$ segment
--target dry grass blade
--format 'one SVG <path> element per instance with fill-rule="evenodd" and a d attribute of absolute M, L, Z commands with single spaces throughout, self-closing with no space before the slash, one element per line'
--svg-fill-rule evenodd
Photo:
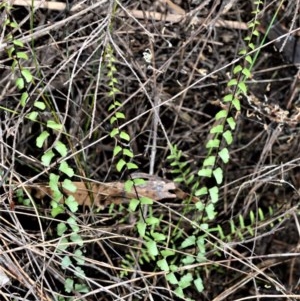
<path fill-rule="evenodd" d="M 211 129 L 221 125 L 213 118 L 222 107 L 222 99 L 228 92 L 228 82 L 236 65 L 246 66 L 239 52 L 248 43 L 243 38 L 251 32 L 247 25 L 253 18 L 254 1 L 169 0 L 111 1 L 106 0 L 69 2 L 17 0 L 0 3 L 13 5 L 11 10 L 1 7 L 0 80 L 0 273 L 1 300 L 79 300 L 84 301 L 105 300 L 180 300 L 175 291 L 179 282 L 187 298 L 206 301 L 275 299 L 284 298 L 291 300 L 299 299 L 299 192 L 300 184 L 299 131 L 300 115 L 298 55 L 299 37 L 299 1 L 275 1 L 260 4 L 258 15 L 261 25 L 251 38 L 254 49 L 248 53 L 251 57 L 259 50 L 260 54 L 246 82 L 247 93 L 238 97 L 242 107 L 240 114 L 232 114 L 236 121 L 236 130 L 232 132 L 232 144 L 227 148 L 231 158 L 228 164 L 222 165 L 224 178 L 215 206 L 216 214 L 210 219 L 200 220 L 200 212 L 206 212 L 193 193 L 198 184 L 211 185 L 212 177 L 198 179 L 198 172 L 207 154 L 206 144 L 212 139 Z M 72 195 L 82 208 L 74 213 L 68 208 L 54 218 L 49 204 L 54 195 L 48 185 L 52 174 L 59 175 L 58 185 L 64 195 Z M 143 213 L 145 222 L 152 223 L 144 233 L 156 235 L 158 254 L 152 257 L 147 254 L 150 238 L 144 239 L 136 228 Z M 137 197 L 151 198 L 155 203 L 146 211 L 134 211 L 128 204 Z M 136 174 L 116 167 L 119 153 L 140 168 Z M 61 167 L 65 162 L 74 174 L 72 179 L 78 191 L 72 193 L 63 187 L 63 181 L 70 176 Z M 126 193 L 124 180 L 130 176 L 148 181 Z M 170 145 L 175 145 L 183 152 L 178 166 L 169 161 Z M 16 81 L 27 69 L 33 77 L 22 90 L 17 87 Z M 261 41 L 276 10 L 278 14 L 266 42 L 260 46 Z M 66 290 L 66 278 L 78 280 L 79 288 Z M 173 176 L 184 165 L 184 181 L 175 182 Z M 50 135 L 37 147 L 37 137 L 46 130 Z M 19 102 L 25 90 L 31 96 L 24 106 Z M 54 156 L 48 166 L 44 156 L 52 152 Z M 114 129 L 124 131 L 123 138 L 112 134 Z M 49 120 L 57 122 L 59 130 L 49 127 Z M 84 272 L 82 278 L 75 276 L 79 266 Z M 37 112 L 36 122 L 29 118 L 32 111 Z M 183 282 L 190 276 L 200 281 Z M 272 290 L 262 290 L 265 284 L 272 286 Z M 76 231 L 71 229 L 72 221 L 76 221 Z M 193 236 L 195 229 L 199 230 L 197 239 Z M 58 140 L 66 147 L 57 148 Z M 15 57 L 19 57 L 19 64 L 13 64 Z M 189 176 L 194 176 L 194 180 L 187 184 Z M 119 116 L 117 127 L 113 116 Z M 196 246 L 188 245 L 195 238 Z M 274 50 L 273 44 L 277 46 L 282 52 Z M 119 101 L 120 106 L 110 107 Z M 167 275 L 174 283 L 166 281 Z"/>

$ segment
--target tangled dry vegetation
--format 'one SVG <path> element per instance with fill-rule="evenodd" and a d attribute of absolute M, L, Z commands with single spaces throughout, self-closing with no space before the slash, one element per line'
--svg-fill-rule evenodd
<path fill-rule="evenodd" d="M 188 187 L 176 187 L 172 179 L 172 167 L 167 159 L 170 144 L 177 145 L 196 173 L 204 157 L 214 115 L 220 108 L 232 67 L 238 58 L 238 52 L 244 45 L 243 37 L 247 36 L 247 22 L 252 19 L 253 1 L 227 1 L 225 7 L 216 0 L 155 0 L 118 1 L 106 0 L 74 2 L 37 2 L 34 8 L 30 7 L 31 0 L 8 1 L 13 6 L 11 17 L 21 26 L 15 30 L 15 36 L 24 43 L 29 59 L 26 63 L 35 79 L 29 88 L 31 99 L 46 99 L 49 106 L 63 124 L 68 135 L 63 138 L 68 147 L 69 164 L 75 169 L 74 182 L 116 183 L 101 194 L 96 211 L 81 201 L 82 208 L 76 213 L 83 239 L 85 282 L 89 288 L 87 292 L 79 292 L 71 300 L 177 300 L 173 290 L 153 262 L 138 262 L 141 244 L 135 228 L 136 215 L 128 212 L 121 182 L 129 175 L 116 172 L 113 152 L 116 141 L 109 136 L 111 129 L 107 77 L 106 44 L 111 44 L 114 51 L 120 103 L 126 118 L 125 126 L 131 138 L 130 145 L 140 172 L 151 176 L 148 191 L 160 185 L 167 187 L 164 195 L 150 194 L 156 200 L 153 215 L 163 216 L 165 228 L 177 223 L 184 211 L 184 197 L 190 193 Z M 224 167 L 225 178 L 213 226 L 220 225 L 225 233 L 231 233 L 230 241 L 225 242 L 219 237 L 212 237 L 213 246 L 201 271 L 205 290 L 200 294 L 193 286 L 187 287 L 186 296 L 198 300 L 299 300 L 299 237 L 300 136 L 299 131 L 300 105 L 299 91 L 300 19 L 299 1 L 274 1 L 262 5 L 259 15 L 261 39 L 275 11 L 280 7 L 275 29 L 270 33 L 248 80 L 248 96 L 241 99 L 242 108 L 230 153 L 232 161 Z M 6 32 L 2 31 L 0 47 L 0 114 L 1 118 L 0 151 L 1 156 L 0 247 L 0 274 L 1 300 L 60 300 L 68 295 L 64 292 L 64 280 L 69 271 L 61 268 L 60 263 L 63 259 L 56 249 L 60 237 L 56 236 L 57 219 L 51 217 L 45 194 L 35 191 L 39 183 L 47 182 L 50 171 L 58 168 L 55 164 L 46 169 L 41 163 L 41 157 L 56 138 L 51 136 L 42 150 L 36 147 L 36 139 L 52 111 L 44 111 L 36 123 L 24 118 L 29 107 L 20 108 L 20 93 L 15 84 L 15 76 L 6 52 Z M 15 186 L 32 195 L 35 206 L 26 206 L 19 202 Z M 253 235 L 244 234 L 239 216 L 248 224 L 250 211 L 254 212 Z M 188 218 L 180 224 L 185 237 L 191 229 Z M 122 259 L 129 255 L 136 260 L 131 267 L 124 267 Z M 279 36 L 290 32 L 291 36 L 284 42 L 273 41 Z M 228 220 L 235 220 L 237 231 L 231 231 Z M 2 10 L 0 20 L 4 21 L 6 12 Z"/>

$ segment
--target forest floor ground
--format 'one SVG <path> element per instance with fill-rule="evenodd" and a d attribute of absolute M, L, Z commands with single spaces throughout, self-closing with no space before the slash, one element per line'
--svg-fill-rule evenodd
<path fill-rule="evenodd" d="M 36 140 L 53 112 L 69 134 L 60 139 L 68 146 L 69 163 L 75 171 L 74 182 L 96 183 L 102 194 L 97 201 L 98 210 L 92 210 L 81 195 L 80 211 L 76 213 L 85 242 L 81 250 L 88 259 L 82 267 L 89 290 L 77 293 L 73 300 L 178 300 L 173 289 L 152 260 L 139 262 L 141 244 L 135 228 L 138 216 L 128 212 L 128 204 L 121 195 L 123 181 L 129 177 L 128 172 L 120 173 L 116 170 L 113 152 L 118 141 L 110 137 L 113 126 L 110 122 L 112 98 L 108 96 L 108 44 L 113 51 L 115 71 L 113 76 L 118 90 L 117 98 L 125 115 L 126 131 L 130 136 L 130 149 L 134 154 L 134 160 L 143 176 L 167 185 L 175 185 L 169 156 L 171 144 L 183 151 L 183 157 L 190 165 L 190 173 L 196 175 L 207 153 L 205 146 L 210 139 L 209 132 L 214 122 L 214 116 L 222 106 L 222 99 L 228 92 L 227 82 L 231 79 L 233 67 L 242 62 L 238 52 L 247 45 L 244 39 L 250 32 L 246 24 L 254 18 L 255 1 L 224 1 L 225 7 L 215 0 L 161 0 L 117 1 L 49 2 L 48 7 L 32 9 L 29 4 L 15 0 L 8 15 L 3 7 L 0 20 L 4 21 L 7 16 L 20 26 L 13 32 L 15 39 L 21 40 L 29 57 L 24 63 L 35 79 L 26 87 L 32 99 L 45 101 L 47 109 L 39 114 L 38 123 L 24 117 L 33 106 L 20 106 L 21 91 L 15 85 L 16 71 L 12 69 L 5 45 L 9 29 L 3 26 L 0 42 L 0 112 L 1 119 L 0 162 L 2 193 L 0 203 L 0 273 L 1 300 L 62 300 L 69 296 L 64 290 L 64 279 L 72 273 L 61 268 L 60 262 L 64 257 L 56 252 L 57 241 L 56 227 L 59 220 L 51 217 L 49 203 L 29 185 L 49 182 L 49 173 L 59 170 L 55 162 L 47 169 L 41 163 L 42 157 L 59 136 L 51 135 L 42 148 L 37 147 Z M 262 4 L 258 15 L 260 36 L 252 39 L 257 50 L 277 9 L 278 14 L 258 56 L 247 82 L 247 94 L 240 97 L 241 111 L 235 116 L 237 124 L 229 150 L 230 162 L 223 166 L 224 180 L 220 188 L 220 198 L 216 206 L 217 215 L 210 223 L 211 228 L 221 226 L 228 240 L 218 237 L 208 243 L 205 265 L 197 269 L 191 268 L 191 273 L 200 273 L 205 288 L 200 294 L 192 285 L 185 288 L 185 297 L 197 300 L 299 300 L 300 294 L 298 288 L 300 279 L 299 240 L 300 236 L 299 213 L 300 163 L 300 1 L 278 1 Z M 166 225 L 179 225 L 187 238 L 192 232 L 191 222 L 196 213 L 188 213 L 187 220 L 181 221 L 176 213 L 184 214 L 186 206 L 181 193 L 175 195 L 167 189 L 166 194 L 154 204 L 152 215 L 161 217 Z M 31 194 L 36 206 L 26 206 L 20 203 L 27 198 L 26 193 Z M 129 266 L 123 266 L 126 256 L 137 259 Z M 191 194 L 191 187 L 179 185 L 180 192 Z M 114 183 L 114 189 L 101 187 L 102 183 Z M 17 196 L 16 184 L 23 189 L 23 196 Z M 65 221 L 70 216 L 67 212 L 58 218 Z"/>

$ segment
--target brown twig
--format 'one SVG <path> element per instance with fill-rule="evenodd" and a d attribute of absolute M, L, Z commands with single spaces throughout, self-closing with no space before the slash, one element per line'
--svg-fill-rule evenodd
<path fill-rule="evenodd" d="M 183 10 L 173 14 L 164 14 L 157 12 L 146 11 L 138 10 L 127 10 L 126 12 L 122 11 L 119 12 L 119 16 L 126 16 L 131 15 L 138 19 L 153 19 L 158 21 L 162 20 L 173 23 L 178 23 L 184 19 L 184 18 L 189 17 L 189 14 L 183 14 Z M 56 10 L 61 11 L 66 9 L 66 4 L 59 2 L 34 0 L 34 8 L 45 8 L 51 10 Z M 242 22 L 237 21 L 233 21 L 218 19 L 215 24 L 216 27 L 221 27 L 237 29 L 244 30 L 248 30 L 247 24 Z M 21 6 L 25 6 L 32 7 L 32 1 L 30 0 L 14 0 L 13 5 Z M 194 25 L 202 24 L 206 21 L 204 18 L 192 17 L 191 24 Z M 84 4 L 80 3 L 71 7 L 70 12 L 73 13 L 77 12 L 84 8 Z M 171 1 L 168 1 L 167 4 L 169 5 Z"/>

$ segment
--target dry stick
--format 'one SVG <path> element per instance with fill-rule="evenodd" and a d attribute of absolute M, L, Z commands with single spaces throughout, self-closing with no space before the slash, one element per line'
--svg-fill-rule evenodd
<path fill-rule="evenodd" d="M 66 9 L 66 4 L 61 2 L 35 0 L 34 2 L 34 6 L 32 6 L 36 9 L 41 8 L 52 10 L 62 11 Z M 12 1 L 12 5 L 31 7 L 32 5 L 32 1 L 30 0 L 14 0 L 16 1 Z M 72 12 L 78 11 L 83 8 L 82 3 L 80 3 L 75 5 L 69 10 Z"/>
<path fill-rule="evenodd" d="M 132 15 L 138 19 L 145 19 L 145 18 L 157 20 L 163 20 L 167 22 L 172 22 L 177 23 L 181 21 L 190 14 L 183 15 L 182 13 L 176 14 L 163 14 L 158 12 L 154 12 L 138 10 L 128 10 L 128 13 Z M 44 1 L 34 0 L 34 8 L 46 8 L 52 10 L 56 10 L 61 11 L 66 9 L 66 4 L 64 3 L 51 1 Z M 215 22 L 215 27 L 223 27 L 237 29 L 246 30 L 248 29 L 247 24 L 242 22 L 236 21 L 229 21 L 220 19 Z M 32 6 L 32 0 L 15 0 L 13 4 L 20 6 Z M 192 17 L 192 25 L 203 24 L 205 20 L 204 18 Z M 80 3 L 71 7 L 70 12 L 78 12 L 84 6 Z M 101 1 L 100 3 L 96 3 L 87 10 L 92 10 L 96 6 L 105 2 L 106 1 Z M 119 13 L 119 16 L 127 16 L 127 14 L 123 11 Z M 82 10 L 78 13 L 82 14 Z M 64 23 L 67 20 L 63 20 Z"/>
<path fill-rule="evenodd" d="M 176 14 L 184 15 L 186 14 L 185 10 L 181 8 L 181 7 L 174 3 L 170 0 L 158 0 L 161 2 L 168 5 L 170 9 L 176 12 Z"/>
<path fill-rule="evenodd" d="M 144 19 L 145 17 L 151 19 L 169 22 L 178 23 L 184 19 L 185 17 L 181 15 L 177 14 L 163 14 L 156 12 L 145 11 L 137 10 L 128 10 L 128 12 L 138 19 Z M 246 23 L 235 21 L 229 21 L 220 19 L 216 21 L 215 26 L 218 27 L 224 27 L 236 29 L 247 30 L 248 28 Z M 206 19 L 202 18 L 194 17 L 192 19 L 191 25 L 204 24 Z M 125 13 L 121 12 L 120 16 L 124 15 Z"/>

